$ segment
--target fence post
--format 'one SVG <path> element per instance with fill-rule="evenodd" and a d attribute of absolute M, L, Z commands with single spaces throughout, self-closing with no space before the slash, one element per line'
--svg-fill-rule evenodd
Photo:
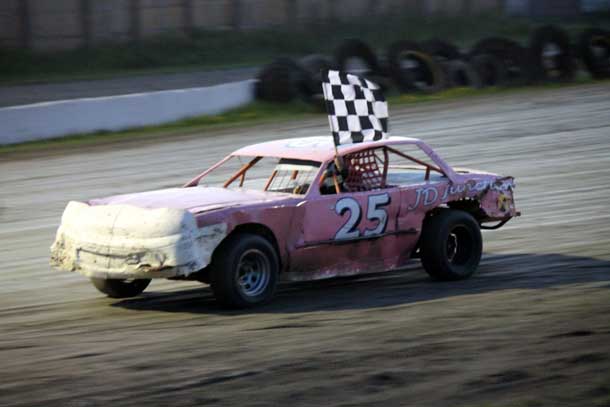
<path fill-rule="evenodd" d="M 339 18 L 340 17 L 338 13 L 336 1 L 330 1 L 329 8 L 328 16 L 330 21 L 333 22 L 337 21 Z"/>
<path fill-rule="evenodd" d="M 473 11 L 472 8 L 472 0 L 462 0 L 461 14 L 464 16 L 466 16 L 471 15 Z"/>
<path fill-rule="evenodd" d="M 192 0 L 183 0 L 182 3 L 183 16 L 183 20 L 182 24 L 183 26 L 183 30 L 186 36 L 191 37 L 193 33 L 194 26 L 193 11 L 193 4 Z"/>
<path fill-rule="evenodd" d="M 91 15 L 91 7 L 90 0 L 80 0 L 80 10 L 81 30 L 85 47 L 90 47 L 92 42 Z"/>
<path fill-rule="evenodd" d="M 298 7 L 297 0 L 286 0 L 286 19 L 285 24 L 294 29 L 298 23 Z"/>
<path fill-rule="evenodd" d="M 428 14 L 427 11 L 425 0 L 416 0 L 416 13 L 420 16 L 425 16 Z"/>
<path fill-rule="evenodd" d="M 368 1 L 367 10 L 367 15 L 361 17 L 373 17 L 377 15 L 378 7 L 379 3 L 378 0 L 370 0 Z"/>
<path fill-rule="evenodd" d="M 508 7 L 507 2 L 508 4 L 508 0 L 497 0 L 496 6 L 496 10 L 493 11 L 497 12 L 502 15 L 506 14 Z"/>
<path fill-rule="evenodd" d="M 140 17 L 140 0 L 130 0 L 129 7 L 130 28 L 129 31 L 130 39 L 133 43 L 139 41 L 140 37 L 141 29 L 140 24 L 141 26 Z"/>
<path fill-rule="evenodd" d="M 27 49 L 32 48 L 32 36 L 31 17 L 29 5 L 28 0 L 20 0 L 18 3 L 18 13 L 20 24 L 20 39 L 21 47 Z"/>
<path fill-rule="evenodd" d="M 230 4 L 231 4 L 231 13 L 230 17 L 231 19 L 230 23 L 232 28 L 239 31 L 242 27 L 242 5 L 241 0 L 232 0 Z"/>

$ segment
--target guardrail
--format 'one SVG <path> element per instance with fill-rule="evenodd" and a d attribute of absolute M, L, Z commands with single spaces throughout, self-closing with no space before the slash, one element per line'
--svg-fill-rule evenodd
<path fill-rule="evenodd" d="M 254 100 L 254 89 L 255 79 L 207 87 L 191 88 L 102 97 L 45 102 L 26 105 L 0 108 L 0 145 L 4 145 L 60 137 L 73 134 L 90 133 L 100 131 L 117 131 L 137 127 L 161 124 L 199 115 L 214 115 L 244 105 Z"/>

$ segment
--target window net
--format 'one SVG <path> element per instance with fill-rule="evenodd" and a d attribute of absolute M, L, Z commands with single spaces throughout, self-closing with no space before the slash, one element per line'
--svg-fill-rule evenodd
<path fill-rule="evenodd" d="M 384 188 L 385 186 L 385 160 L 379 156 L 380 150 L 370 149 L 347 155 L 343 158 L 346 167 L 347 175 L 343 183 L 344 188 L 349 192 L 369 191 Z"/>

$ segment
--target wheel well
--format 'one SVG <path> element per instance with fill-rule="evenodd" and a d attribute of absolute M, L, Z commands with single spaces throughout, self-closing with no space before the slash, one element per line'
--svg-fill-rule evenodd
<path fill-rule="evenodd" d="M 448 208 L 453 209 L 461 210 L 471 214 L 478 222 L 486 216 L 484 212 L 481 207 L 480 201 L 477 199 L 460 199 L 462 200 L 452 201 L 447 203 Z"/>
<path fill-rule="evenodd" d="M 225 241 L 232 236 L 241 233 L 247 233 L 259 235 L 265 238 L 271 243 L 275 250 L 278 257 L 280 268 L 281 271 L 282 267 L 282 260 L 277 240 L 274 234 L 271 229 L 264 225 L 256 223 L 248 223 L 246 224 L 241 224 L 234 228 L 229 235 L 225 237 Z"/>

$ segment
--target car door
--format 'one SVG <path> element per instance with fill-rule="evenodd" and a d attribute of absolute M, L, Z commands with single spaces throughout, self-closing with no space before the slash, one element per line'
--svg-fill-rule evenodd
<path fill-rule="evenodd" d="M 362 192 L 346 192 L 329 195 L 319 195 L 304 202 L 300 209 L 302 221 L 299 226 L 295 247 L 290 256 L 290 272 L 292 279 L 311 279 L 378 271 L 394 267 L 401 260 L 403 244 L 403 233 L 396 228 L 398 212 L 400 205 L 400 191 L 396 188 L 387 188 L 378 190 Z"/>

